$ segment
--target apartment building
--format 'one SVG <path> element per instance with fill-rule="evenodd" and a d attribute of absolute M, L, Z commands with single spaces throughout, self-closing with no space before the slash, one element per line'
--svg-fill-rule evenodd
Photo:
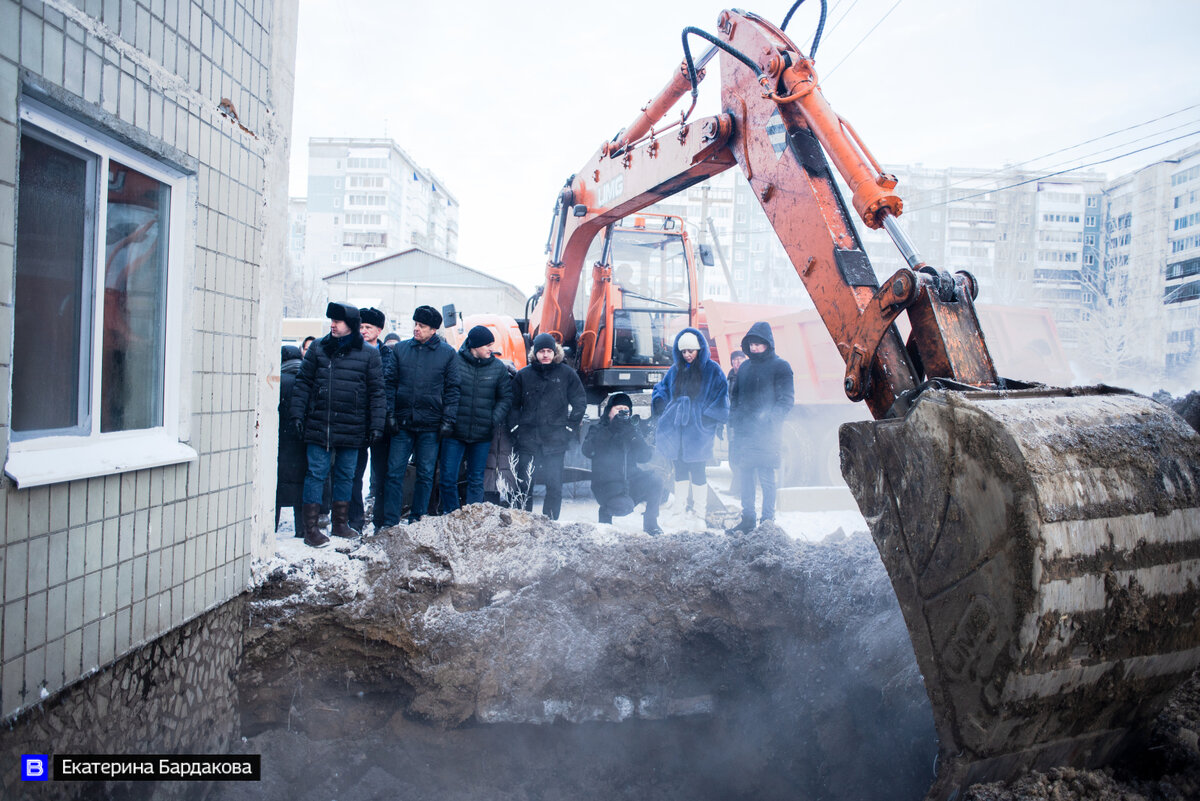
<path fill-rule="evenodd" d="M 309 140 L 308 185 L 303 217 L 306 276 L 313 280 L 387 256 L 415 247 L 454 261 L 458 252 L 459 202 L 441 181 L 417 163 L 391 139 L 351 138 L 314 138 Z"/>

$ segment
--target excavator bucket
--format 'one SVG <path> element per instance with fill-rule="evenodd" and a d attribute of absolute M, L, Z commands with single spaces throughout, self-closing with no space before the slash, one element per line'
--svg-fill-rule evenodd
<path fill-rule="evenodd" d="M 940 742 L 939 773 L 928 799 L 950 799 L 971 783 L 1009 779 L 1019 771 L 1059 765 L 1102 765 L 1135 740 L 1171 691 L 1200 665 L 1200 437 L 1177 415 L 1147 398 L 1119 390 L 1099 388 L 986 392 L 927 390 L 903 418 L 847 424 L 840 429 L 842 469 L 871 530 L 898 597 L 931 701 Z"/>

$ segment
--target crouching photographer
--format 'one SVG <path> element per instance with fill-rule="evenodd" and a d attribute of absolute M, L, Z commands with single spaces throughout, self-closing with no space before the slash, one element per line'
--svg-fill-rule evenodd
<path fill-rule="evenodd" d="M 643 518 L 643 530 L 653 536 L 663 533 L 657 522 L 663 480 L 655 471 L 642 469 L 637 465 L 650 461 L 654 451 L 646 441 L 641 430 L 641 419 L 632 415 L 632 401 L 625 393 L 614 393 L 606 402 L 599 422 L 589 430 L 581 452 L 592 461 L 592 492 L 599 504 L 599 523 L 612 523 L 612 518 L 631 514 L 636 504 L 644 501 L 646 506 Z"/>

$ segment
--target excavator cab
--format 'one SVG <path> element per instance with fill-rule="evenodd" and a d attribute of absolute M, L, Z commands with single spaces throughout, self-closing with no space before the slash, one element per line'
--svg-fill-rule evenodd
<path fill-rule="evenodd" d="M 578 292 L 575 303 L 575 319 L 582 322 L 576 341 L 594 340 L 591 369 L 582 369 L 587 387 L 597 396 L 619 389 L 625 391 L 651 388 L 672 364 L 674 337 L 684 328 L 694 324 L 696 309 L 696 272 L 693 253 L 681 219 L 672 215 L 640 214 L 615 223 L 593 241 L 584 262 L 593 264 L 599 280 L 594 280 L 588 293 Z"/>

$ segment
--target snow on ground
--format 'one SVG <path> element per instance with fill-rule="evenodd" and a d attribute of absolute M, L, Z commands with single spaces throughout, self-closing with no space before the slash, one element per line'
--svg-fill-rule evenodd
<path fill-rule="evenodd" d="M 805 494 L 785 489 L 781 491 L 775 524 L 794 539 L 818 543 L 830 535 L 849 535 L 859 532 L 870 532 L 865 520 L 851 503 L 830 503 L 823 501 L 824 495 L 818 490 Z M 293 564 L 309 557 L 329 566 L 345 564 L 345 553 L 354 551 L 356 558 L 370 558 L 370 554 L 358 549 L 359 541 L 333 538 L 329 548 L 315 549 L 305 546 L 302 539 L 295 537 L 290 510 L 284 509 L 277 538 L 276 558 L 256 568 L 255 574 L 264 576 L 280 564 Z M 593 523 L 598 526 L 597 518 L 598 506 L 591 493 L 588 481 L 565 485 L 560 521 Z M 725 504 L 732 525 L 737 522 L 741 507 L 739 497 L 728 492 L 731 476 L 727 463 L 708 470 L 708 482 Z M 666 536 L 683 531 L 699 531 L 702 527 L 698 517 L 690 513 L 679 514 L 670 512 L 665 505 L 659 516 L 659 524 Z M 639 504 L 634 513 L 614 520 L 612 524 L 603 526 L 617 532 L 640 532 L 642 528 L 644 504 Z M 540 486 L 532 510 L 540 514 L 542 501 Z M 832 488 L 826 496 L 846 491 Z M 366 530 L 371 533 L 372 528 L 369 523 Z"/>

